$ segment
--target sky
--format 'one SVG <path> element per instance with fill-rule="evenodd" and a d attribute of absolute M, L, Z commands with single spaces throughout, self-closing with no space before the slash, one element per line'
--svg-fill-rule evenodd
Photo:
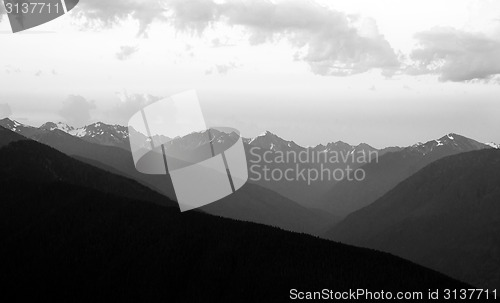
<path fill-rule="evenodd" d="M 170 0 L 81 0 L 76 8 L 60 18 L 24 32 L 12 34 L 4 9 L 0 15 L 0 114 L 27 124 L 38 125 L 48 121 L 62 121 L 78 127 L 98 121 L 126 125 L 130 117 L 143 106 L 177 93 L 193 89 L 197 91 L 207 124 L 238 128 L 244 137 L 253 137 L 267 130 L 305 146 L 341 140 L 353 144 L 364 142 L 379 148 L 395 145 L 404 146 L 439 138 L 452 131 L 483 142 L 500 142 L 500 0 L 398 0 L 262 1 Z"/>

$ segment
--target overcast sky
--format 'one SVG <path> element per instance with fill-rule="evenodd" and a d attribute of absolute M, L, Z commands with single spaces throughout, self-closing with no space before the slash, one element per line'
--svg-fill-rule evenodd
<path fill-rule="evenodd" d="M 47 121 L 62 121 L 78 126 L 98 121 L 123 124 L 140 108 L 163 97 L 190 89 L 197 89 L 208 124 L 238 128 L 243 136 L 250 137 L 268 130 L 303 145 L 313 145 L 341 140 L 354 144 L 365 142 L 377 147 L 392 145 L 407 145 L 440 137 L 452 131 L 485 142 L 500 141 L 500 0 L 417 0 L 243 1 L 188 0 L 81 0 L 79 5 L 67 15 L 26 32 L 12 34 L 2 6 L 0 18 L 0 114 L 35 126 Z"/>

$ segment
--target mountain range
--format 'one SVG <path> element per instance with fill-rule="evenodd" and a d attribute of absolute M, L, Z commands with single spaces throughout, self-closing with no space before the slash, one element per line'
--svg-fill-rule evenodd
<path fill-rule="evenodd" d="M 127 127 L 119 125 L 112 125 L 101 122 L 97 122 L 83 127 L 77 128 L 61 122 L 48 122 L 37 128 L 32 126 L 26 125 L 6 117 L 5 119 L 0 120 L 0 126 L 28 137 L 41 130 L 50 131 L 58 130 L 92 143 L 97 143 L 102 145 L 120 147 L 129 150 L 129 132 Z M 389 147 L 378 150 L 367 144 L 363 143 L 356 145 L 351 145 L 342 141 L 332 142 L 325 145 L 321 144 L 313 147 L 303 147 L 290 140 L 286 140 L 273 133 L 267 131 L 262 134 L 253 138 L 243 138 L 243 143 L 253 146 L 272 151 L 294 151 L 299 152 L 303 150 L 310 149 L 318 152 L 331 151 L 350 153 L 360 151 L 379 151 L 380 154 L 400 150 L 403 148 L 397 147 Z M 205 140 L 205 136 L 198 136 L 198 140 Z M 191 134 L 194 141 L 196 133 Z"/>
<path fill-rule="evenodd" d="M 129 136 L 127 127 L 116 125 L 110 125 L 100 122 L 79 128 L 75 128 L 61 122 L 56 123 L 48 122 L 38 128 L 30 126 L 8 119 L 4 119 L 0 121 L 1 126 L 30 138 L 49 145 L 70 155 L 100 162 L 117 170 L 127 176 L 132 177 L 174 199 L 175 199 L 173 188 L 164 186 L 164 178 L 139 174 L 131 164 Z M 348 154 L 377 150 L 367 144 L 362 144 L 355 146 L 339 141 L 334 143 L 305 148 L 291 141 L 285 140 L 270 132 L 266 132 L 254 138 L 243 138 L 248 161 L 253 161 L 257 156 L 260 160 L 265 152 L 292 151 L 298 154 L 302 151 L 308 151 L 312 153 L 333 152 Z M 311 205 L 311 200 L 316 200 L 329 190 L 332 184 L 330 180 L 317 181 L 311 184 L 302 180 L 292 180 L 294 181 L 261 179 L 253 181 L 249 181 L 273 191 L 306 208 L 317 208 L 319 205 Z M 296 163 L 269 163 L 264 166 L 259 166 L 255 171 L 266 168 L 273 170 L 278 169 L 284 171 L 297 165 L 299 169 L 318 169 L 320 164 Z M 202 133 L 193 133 L 183 138 L 183 143 L 188 142 L 187 147 L 198 147 L 206 144 L 207 136 Z M 185 154 L 187 148 L 172 144 L 176 142 L 175 139 L 170 142 L 170 149 L 173 154 Z M 221 133 L 214 138 L 214 142 L 221 142 L 232 141 L 227 134 Z M 323 163 L 329 169 L 344 168 L 348 163 L 327 163 Z M 390 151 L 399 150 L 398 147 L 379 150 L 380 154 Z M 69 136 L 90 143 L 100 145 L 100 148 L 94 145 L 86 144 L 70 138 Z M 135 131 L 134 136 L 143 136 L 143 142 L 147 142 L 147 137 Z M 123 153 L 112 148 L 119 148 L 129 153 Z"/>
<path fill-rule="evenodd" d="M 484 149 L 446 157 L 432 163 L 402 182 L 371 204 L 351 214 L 326 234 L 327 238 L 358 246 L 367 247 L 392 253 L 483 288 L 499 289 L 500 283 L 500 149 Z"/>
<path fill-rule="evenodd" d="M 349 246 L 252 223 L 241 222 L 210 216 L 201 212 L 180 213 L 175 207 L 165 207 L 175 202 L 128 178 L 105 171 L 73 158 L 52 148 L 0 127 L 0 179 L 2 183 L 0 209 L 0 282 L 3 287 L 0 298 L 32 299 L 39 298 L 70 300 L 159 300 L 171 302 L 191 302 L 217 298 L 220 302 L 238 300 L 283 302 L 288 300 L 290 289 L 311 290 L 327 288 L 338 290 L 365 288 L 370 290 L 401 291 L 407 290 L 427 292 L 428 288 L 468 288 L 469 286 L 433 271 L 385 253 Z"/>
<path fill-rule="evenodd" d="M 491 146 L 476 141 L 456 134 L 448 134 L 439 139 L 413 145 L 398 151 L 387 153 L 379 157 L 377 161 L 366 164 L 361 167 L 366 172 L 366 178 L 359 182 L 352 182 L 345 180 L 333 185 L 317 202 L 319 208 L 325 209 L 340 216 L 345 216 L 370 204 L 382 196 L 401 182 L 429 164 L 444 157 L 460 153 L 484 149 L 491 149 Z"/>
<path fill-rule="evenodd" d="M 221 200 L 202 210 L 215 215 L 275 226 L 288 230 L 308 233 L 316 235 L 325 231 L 334 222 L 338 222 L 338 218 L 333 215 L 326 215 L 322 212 L 305 207 L 273 191 L 255 184 L 248 183 L 239 190 L 236 194 Z M 138 172 L 135 168 L 131 153 L 123 148 L 90 142 L 89 138 L 85 136 L 81 137 L 74 136 L 59 129 L 42 128 L 40 129 L 27 126 L 8 120 L 0 120 L 0 126 L 16 126 L 12 131 L 36 141 L 52 147 L 79 160 L 112 173 L 116 173 L 128 178 L 133 179 L 155 191 L 175 200 L 175 193 L 169 175 L 147 175 Z"/>
<path fill-rule="evenodd" d="M 76 137 L 81 138 L 86 141 L 103 145 L 119 147 L 127 150 L 130 149 L 128 128 L 120 125 L 109 125 L 99 122 L 79 128 L 75 128 L 64 123 L 60 122 L 57 123 L 49 122 L 42 125 L 40 129 L 52 131 L 57 129 Z"/>
<path fill-rule="evenodd" d="M 498 148 L 495 143 L 484 144 L 456 134 L 449 134 L 437 139 L 407 147 L 389 147 L 378 150 L 367 144 L 351 145 L 341 141 L 309 147 L 303 147 L 290 140 L 286 140 L 273 133 L 267 131 L 254 138 L 243 138 L 250 171 L 250 182 L 275 192 L 315 212 L 319 209 L 330 213 L 334 222 L 352 212 L 370 204 L 400 182 L 433 161 L 449 155 L 485 148 Z M 165 178 L 141 174 L 136 171 L 131 161 L 128 128 L 118 125 L 110 125 L 99 122 L 77 129 L 61 122 L 57 123 L 48 122 L 39 128 L 31 127 L 9 119 L 4 119 L 0 121 L 1 126 L 51 146 L 68 154 L 100 162 L 102 168 L 108 166 L 149 186 L 174 199 L 175 195 L 173 188 L 165 185 Z M 263 176 L 262 169 L 285 171 L 289 169 L 297 170 L 304 169 L 321 170 L 321 165 L 330 170 L 361 167 L 366 173 L 366 178 L 361 182 L 321 180 L 311 183 L 301 179 L 295 180 L 254 178 Z M 327 161 L 312 163 L 291 162 L 287 163 L 266 163 L 252 167 L 252 162 L 262 162 L 265 153 L 291 152 L 298 154 L 305 151 L 311 154 L 334 153 L 345 155 L 367 154 L 377 151 L 377 160 L 370 163 L 354 163 L 348 158 L 347 162 L 331 163 Z M 190 134 L 182 138 L 182 142 L 176 138 L 167 144 L 170 151 L 174 154 L 185 155 L 188 151 L 207 145 L 209 138 L 204 132 Z M 221 132 L 214 132 L 213 143 L 221 145 L 234 141 L 234 136 Z M 69 138 L 71 136 L 95 145 L 86 144 Z M 144 135 L 144 143 L 148 139 Z M 117 147 L 126 152 L 116 150 Z"/>
<path fill-rule="evenodd" d="M 498 272 L 500 261 L 497 256 L 499 229 L 498 191 L 497 144 L 484 144 L 457 134 L 451 133 L 438 139 L 402 148 L 397 147 L 380 150 L 377 160 L 360 166 L 367 174 L 362 182 L 319 182 L 307 185 L 302 182 L 249 182 L 235 194 L 199 209 L 203 213 L 278 227 L 287 230 L 316 235 L 332 240 L 392 253 L 477 286 L 486 287 L 498 287 Z M 29 161 L 22 165 L 16 162 L 6 163 L 1 172 L 15 180 L 22 179 L 26 182 L 48 184 L 60 182 L 72 187 L 89 182 L 85 186 L 106 194 L 136 200 L 144 200 L 174 209 L 175 194 L 168 176 L 151 176 L 138 173 L 134 167 L 128 144 L 128 131 L 122 127 L 98 123 L 78 130 L 63 124 L 46 123 L 38 129 L 5 118 L 0 124 L 9 130 L 0 127 L 0 146 L 3 158 L 7 159 L 22 155 Z M 277 154 L 289 152 L 342 153 L 367 153 L 377 150 L 366 144 L 353 146 L 341 141 L 313 147 L 303 147 L 269 132 L 251 139 L 243 138 L 248 161 L 265 153 Z M 206 132 L 193 133 L 181 138 L 175 138 L 166 144 L 170 152 L 179 154 L 206 148 L 212 143 L 219 150 L 237 140 L 237 134 L 212 131 L 211 142 Z M 108 189 L 99 188 L 110 175 L 120 175 L 129 190 L 121 192 L 118 185 L 111 182 Z M 27 171 L 40 165 L 39 152 L 47 156 L 46 164 L 39 171 L 32 169 L 39 179 L 29 179 Z M 57 149 L 77 160 L 63 161 L 70 164 L 51 166 L 58 162 Z M 24 151 L 32 149 L 26 137 L 52 147 L 33 148 L 31 153 Z M 286 169 L 294 163 L 269 163 L 271 168 Z M 96 177 L 88 177 L 92 170 L 90 166 L 107 172 Z M 317 163 L 300 163 L 305 167 L 314 168 Z M 327 164 L 333 169 L 347 164 Z M 155 194 L 144 195 L 143 188 Z M 78 167 L 77 163 L 84 162 L 86 166 Z M 67 172 L 80 172 L 73 175 Z"/>

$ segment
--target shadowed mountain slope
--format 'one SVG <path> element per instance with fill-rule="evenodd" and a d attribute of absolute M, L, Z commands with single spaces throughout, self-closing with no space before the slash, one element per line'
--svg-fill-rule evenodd
<path fill-rule="evenodd" d="M 50 147 L 31 140 L 21 140 L 10 144 L 0 149 L 0 180 L 5 178 L 9 179 L 20 180 L 43 183 L 62 182 L 69 184 L 85 184 L 85 186 L 106 193 L 113 194 L 133 199 L 138 199 L 163 204 L 169 200 L 162 195 L 151 190 L 134 180 L 119 176 L 84 163 L 68 156 Z M 170 202 L 171 207 L 176 204 Z"/>
<path fill-rule="evenodd" d="M 248 184 L 234 194 L 204 209 L 210 214 L 280 227 L 288 230 L 318 234 L 333 222 L 339 221 L 333 216 L 328 216 L 318 211 L 308 209 L 272 191 L 253 184 Z M 53 130 L 41 130 L 31 136 L 32 139 L 52 147 L 68 155 L 74 156 L 79 160 L 112 173 L 119 173 L 127 178 L 131 178 L 152 189 L 170 197 L 176 197 L 169 175 L 146 175 L 138 172 L 135 168 L 131 153 L 121 148 L 101 145 L 87 142 L 79 138 L 70 135 L 58 129 Z M 21 136 L 5 129 L 5 134 L 25 139 Z"/>
<path fill-rule="evenodd" d="M 349 181 L 345 180 L 334 185 L 327 194 L 321 198 L 318 206 L 340 216 L 345 216 L 370 204 L 393 188 L 399 183 L 429 164 L 444 157 L 465 152 L 483 149 L 490 149 L 491 147 L 468 138 L 454 134 L 448 134 L 440 139 L 418 144 L 408 147 L 401 151 L 384 154 L 375 162 L 369 163 L 361 167 L 366 173 L 366 178 L 362 181 Z"/>
<path fill-rule="evenodd" d="M 60 182 L 45 183 L 6 179 L 1 188 L 0 219 L 4 224 L 0 231 L 0 281 L 3 287 L 0 298 L 14 295 L 18 298 L 56 298 L 74 301 L 82 301 L 100 299 L 136 301 L 161 300 L 171 302 L 197 302 L 216 301 L 220 302 L 251 301 L 287 302 L 290 289 L 306 290 L 363 288 L 390 291 L 409 290 L 426 292 L 428 288 L 461 288 L 467 286 L 435 272 L 387 254 L 348 246 L 252 223 L 237 222 L 194 212 L 180 214 L 177 209 L 162 207 L 148 202 L 126 199 L 87 188 Z"/>
<path fill-rule="evenodd" d="M 326 234 L 328 238 L 357 246 L 367 247 L 385 251 L 395 254 L 480 287 L 500 288 L 500 150 L 490 149 L 450 156 L 434 162 L 401 183 L 371 205 L 353 213 Z"/>
<path fill-rule="evenodd" d="M 13 132 L 1 126 L 0 127 L 0 148 L 4 146 L 10 144 L 8 143 L 24 140 L 28 140 L 27 138 L 23 136 Z"/>

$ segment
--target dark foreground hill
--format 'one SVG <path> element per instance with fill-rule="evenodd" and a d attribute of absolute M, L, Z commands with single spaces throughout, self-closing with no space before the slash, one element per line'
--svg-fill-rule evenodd
<path fill-rule="evenodd" d="M 95 167 L 72 158 L 48 146 L 26 139 L 14 142 L 0 149 L 0 180 L 9 179 L 23 180 L 44 183 L 49 183 L 58 181 L 70 184 L 83 184 L 87 187 L 104 192 L 135 199 L 140 199 L 166 205 L 175 206 L 168 198 L 148 188 L 133 180 Z M 23 138 L 22 136 L 15 139 Z"/>
<path fill-rule="evenodd" d="M 0 126 L 0 148 L 4 146 L 9 144 L 9 143 L 22 140 L 26 140 L 26 138 L 21 135 L 18 134 L 4 128 Z"/>
<path fill-rule="evenodd" d="M 61 166 L 67 168 L 64 157 L 54 158 L 52 163 L 46 161 L 45 152 L 38 152 L 38 161 L 32 161 L 30 166 L 23 166 L 22 148 L 33 148 L 34 142 L 17 142 L 0 149 L 2 165 L 8 162 L 25 172 L 11 175 L 12 170 L 0 171 L 0 244 L 0 297 L 45 299 L 51 296 L 73 301 L 87 301 L 98 297 L 116 301 L 150 301 L 157 298 L 165 302 L 215 301 L 220 302 L 275 302 L 288 301 L 290 289 L 319 290 L 326 288 L 343 291 L 353 288 L 390 291 L 405 290 L 426 292 L 430 288 L 461 288 L 467 286 L 435 272 L 385 253 L 343 245 L 305 235 L 287 232 L 271 227 L 219 218 L 196 212 L 180 213 L 175 207 L 165 207 L 138 199 L 131 199 L 109 192 L 103 192 L 86 178 L 72 178 L 63 174 L 61 178 L 47 178 Z"/>
<path fill-rule="evenodd" d="M 247 182 L 242 188 L 235 193 L 208 205 L 199 208 L 206 213 L 227 218 L 263 224 L 280 228 L 291 231 L 316 235 L 322 235 L 333 223 L 337 223 L 339 219 L 328 213 L 321 211 L 307 208 L 275 192 L 261 186 Z"/>
<path fill-rule="evenodd" d="M 272 191 L 253 184 L 247 184 L 235 194 L 203 209 L 209 213 L 224 217 L 276 226 L 293 231 L 315 234 L 323 233 L 325 229 L 338 219 L 331 215 L 306 208 Z M 103 170 L 130 178 L 175 200 L 175 193 L 169 175 L 148 175 L 140 173 L 135 168 L 131 152 L 117 147 L 94 144 L 68 134 L 58 129 L 52 130 L 41 129 L 35 132 L 28 128 L 31 139 L 54 148 L 63 153 Z M 4 130 L 5 138 L 17 137 L 25 138 L 18 134 Z"/>
<path fill-rule="evenodd" d="M 491 149 L 461 154 L 445 158 L 434 162 L 403 182 L 372 204 L 350 215 L 327 234 L 329 238 L 346 243 L 386 251 L 450 275 L 479 287 L 500 289 L 500 150 Z"/>

